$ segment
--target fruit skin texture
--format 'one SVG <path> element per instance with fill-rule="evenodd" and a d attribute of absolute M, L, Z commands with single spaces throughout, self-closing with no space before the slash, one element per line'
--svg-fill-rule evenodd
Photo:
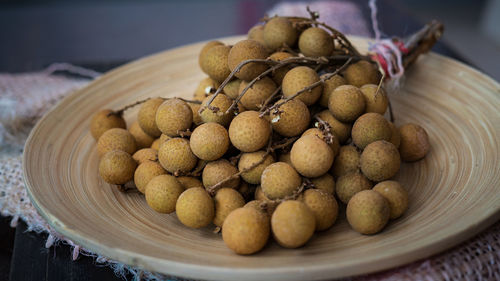
<path fill-rule="evenodd" d="M 219 108 L 219 112 L 213 112 L 211 109 L 207 108 L 200 113 L 201 120 L 205 123 L 214 122 L 220 124 L 225 127 L 230 123 L 234 115 L 232 111 L 227 113 L 225 113 L 232 103 L 232 100 L 224 94 L 218 94 L 216 98 L 211 102 L 210 106 Z M 213 95 L 209 95 L 203 100 L 202 105 L 207 106 L 209 101 Z M 224 113 L 221 115 L 219 114 Z"/>
<path fill-rule="evenodd" d="M 360 164 L 360 153 L 357 148 L 351 145 L 340 146 L 339 152 L 332 166 L 331 173 L 337 178 L 344 175 L 349 173 L 358 171 Z"/>
<path fill-rule="evenodd" d="M 242 62 L 249 59 L 264 59 L 268 57 L 268 53 L 265 47 L 260 43 L 254 40 L 242 40 L 235 44 L 231 49 L 229 53 L 228 60 L 228 65 L 231 71 L 232 71 Z M 267 64 L 257 63 L 249 63 L 242 67 L 239 72 L 235 73 L 236 77 L 246 81 L 249 81 L 253 79 L 268 68 Z"/>
<path fill-rule="evenodd" d="M 248 32 L 248 39 L 257 41 L 263 45 L 265 46 L 264 35 L 264 26 L 262 25 L 255 25 L 257 26 L 253 26 Z"/>
<path fill-rule="evenodd" d="M 401 140 L 400 133 L 399 131 L 393 123 L 389 121 L 389 125 L 391 129 L 392 133 L 390 142 L 395 145 L 395 147 L 399 149 Z"/>
<path fill-rule="evenodd" d="M 254 198 L 255 196 L 255 200 L 264 201 L 271 201 L 262 190 L 261 186 L 259 186 L 255 189 Z"/>
<path fill-rule="evenodd" d="M 322 190 L 328 193 L 329 194 L 335 194 L 335 181 L 332 175 L 331 175 L 327 173 L 322 176 L 315 178 L 310 179 L 311 181 L 314 185 L 316 189 Z"/>
<path fill-rule="evenodd" d="M 430 149 L 430 145 L 428 135 L 424 128 L 416 124 L 409 123 L 404 125 L 399 128 L 400 138 L 400 145 L 399 150 L 403 161 L 410 162 L 416 161 L 422 159 L 428 153 Z"/>
<path fill-rule="evenodd" d="M 203 170 L 202 177 L 203 185 L 208 188 L 235 174 L 238 172 L 237 168 L 231 164 L 228 160 L 224 159 L 219 159 L 221 160 L 213 161 L 208 163 Z M 225 183 L 223 187 L 233 188 L 237 188 L 240 182 L 240 178 L 238 175 L 237 177 Z"/>
<path fill-rule="evenodd" d="M 158 159 L 162 167 L 166 170 L 171 173 L 182 172 L 188 172 L 192 170 L 197 164 L 198 160 L 191 150 L 189 141 L 187 139 L 179 138 L 172 138 L 160 146 L 158 153 Z"/>
<path fill-rule="evenodd" d="M 133 159 L 131 155 L 126 152 L 119 150 L 112 150 L 103 155 L 100 161 L 99 166 L 99 173 L 101 177 L 105 182 L 118 185 L 123 184 L 133 179 L 134 173 L 137 166 L 136 162 Z"/>
<path fill-rule="evenodd" d="M 301 33 L 298 44 L 301 53 L 309 57 L 314 57 L 327 56 L 331 54 L 334 48 L 334 42 L 332 36 L 328 32 L 321 28 L 317 27 L 310 27 Z"/>
<path fill-rule="evenodd" d="M 154 149 L 150 148 L 144 148 L 135 152 L 132 156 L 135 161 L 140 165 L 142 163 L 148 161 L 157 161 L 158 157 L 157 158 L 158 151 Z"/>
<path fill-rule="evenodd" d="M 106 131 L 113 128 L 121 128 L 126 129 L 126 123 L 122 117 L 115 114 L 109 114 L 113 112 L 113 111 L 109 109 L 100 110 L 100 111 L 93 115 L 90 124 L 90 131 L 93 138 L 97 141 L 102 134 Z"/>
<path fill-rule="evenodd" d="M 206 73 L 206 71 L 207 70 L 203 69 L 202 62 L 205 58 L 207 51 L 213 47 L 218 46 L 224 45 L 222 42 L 218 41 L 209 41 L 204 45 L 199 54 L 198 61 L 199 65 L 202 70 L 202 71 Z"/>
<path fill-rule="evenodd" d="M 272 76 L 273 81 L 278 85 L 281 85 L 284 77 L 288 71 L 293 67 L 289 66 L 283 66 L 273 71 Z M 293 57 L 293 55 L 289 53 L 285 52 L 275 52 L 268 57 L 271 59 L 277 61 L 281 61 L 285 59 Z"/>
<path fill-rule="evenodd" d="M 214 225 L 221 227 L 229 214 L 236 209 L 243 207 L 245 205 L 245 201 L 240 193 L 234 189 L 230 188 L 223 188 L 219 189 L 214 197 L 215 205 L 215 215 L 213 221 Z"/>
<path fill-rule="evenodd" d="M 307 129 L 310 122 L 310 115 L 308 107 L 300 100 L 293 99 L 289 101 L 282 105 L 279 109 L 282 112 L 278 115 L 273 112 L 270 113 L 271 118 L 271 122 L 273 129 L 283 136 L 287 137 L 291 137 L 299 135 Z M 275 103 L 280 103 L 284 100 L 280 100 Z"/>
<path fill-rule="evenodd" d="M 224 86 L 223 91 L 226 95 L 232 99 L 236 99 L 238 97 L 239 93 L 240 85 L 243 80 L 239 79 L 234 79 L 226 84 L 226 86 Z"/>
<path fill-rule="evenodd" d="M 201 69 L 211 78 L 218 82 L 222 82 L 230 73 L 230 71 L 227 62 L 231 47 L 223 45 L 218 45 L 208 49 L 204 55 L 204 56 L 200 58 Z"/>
<path fill-rule="evenodd" d="M 224 127 L 219 124 L 215 123 L 206 123 L 195 128 L 191 135 L 190 140 L 190 146 L 193 153 L 199 158 L 203 160 L 210 161 L 218 159 L 225 154 L 229 147 L 229 136 L 227 131 Z"/>
<path fill-rule="evenodd" d="M 135 153 L 136 149 L 136 144 L 135 139 L 132 134 L 126 130 L 121 128 L 114 128 L 108 130 L 102 134 L 97 143 L 97 148 L 99 156 L 102 157 L 106 153 L 113 150 L 121 150 L 130 154 Z"/>
<path fill-rule="evenodd" d="M 151 147 L 150 148 L 154 150 L 158 151 L 160 146 L 161 142 L 160 138 L 156 138 L 158 139 L 155 139 L 151 145 Z"/>
<path fill-rule="evenodd" d="M 160 98 L 153 98 L 143 103 L 139 110 L 137 120 L 140 126 L 144 132 L 153 137 L 157 137 L 161 135 L 161 131 L 158 128 L 156 121 L 156 112 L 158 108 L 166 99 Z"/>
<path fill-rule="evenodd" d="M 329 98 L 332 92 L 338 87 L 342 85 L 345 85 L 346 83 L 345 79 L 341 76 L 339 75 L 335 75 L 330 78 L 330 79 L 326 80 L 324 84 L 323 85 L 323 89 L 321 97 L 320 96 L 319 104 L 324 107 L 328 107 L 328 104 Z"/>
<path fill-rule="evenodd" d="M 277 162 L 270 165 L 263 171 L 261 179 L 261 187 L 264 194 L 270 199 L 280 199 L 284 198 L 293 194 L 302 183 L 300 176 L 292 166 L 286 163 L 282 162 Z"/>
<path fill-rule="evenodd" d="M 323 133 L 320 129 L 316 128 L 310 128 L 303 133 L 302 136 L 310 135 L 314 135 L 318 137 L 322 140 L 326 142 L 325 137 Z M 335 157 L 338 153 L 340 148 L 340 145 L 337 137 L 332 132 L 331 137 L 332 143 L 328 145 L 331 147 Z"/>
<path fill-rule="evenodd" d="M 357 87 L 350 85 L 343 85 L 336 88 L 332 93 L 330 97 L 328 106 L 330 111 L 335 118 L 342 122 L 351 122 L 356 120 L 360 115 L 364 113 L 366 104 L 365 99 L 361 91 Z"/>
<path fill-rule="evenodd" d="M 380 73 L 375 65 L 365 60 L 360 61 L 355 63 L 348 66 L 344 72 L 344 77 L 349 84 L 358 87 L 368 84 L 373 84 L 378 85 L 380 81 L 381 77 L 381 73 Z"/>
<path fill-rule="evenodd" d="M 194 93 L 194 99 L 199 101 L 203 101 L 204 100 L 206 96 L 210 94 L 210 91 L 207 92 L 207 88 L 208 88 L 215 91 L 220 85 L 220 83 L 216 81 L 209 77 L 207 77 L 202 80 L 201 80 L 196 89 Z"/>
<path fill-rule="evenodd" d="M 391 178 L 399 171 L 400 165 L 400 156 L 398 150 L 392 143 L 381 140 L 372 143 L 367 146 L 362 153 L 360 159 L 360 164 L 361 170 L 366 177 L 371 180 L 377 182 L 386 180 Z"/>
<path fill-rule="evenodd" d="M 256 253 L 262 249 L 267 243 L 270 233 L 269 219 L 262 213 L 252 208 L 239 208 L 230 213 L 224 222 L 222 229 L 222 238 L 227 246 L 236 253 L 244 255 Z"/>
<path fill-rule="evenodd" d="M 355 194 L 363 190 L 368 190 L 372 188 L 372 183 L 362 174 L 358 172 L 354 172 L 342 176 L 337 179 L 336 186 L 336 193 L 339 200 L 346 204 L 350 201 Z"/>
<path fill-rule="evenodd" d="M 213 220 L 215 212 L 214 202 L 212 198 L 204 188 L 196 187 L 185 190 L 179 197 L 176 203 L 176 213 L 180 222 L 186 226 L 193 228 L 200 228 L 209 225 Z"/>
<path fill-rule="evenodd" d="M 158 175 L 150 180 L 146 186 L 145 191 L 145 198 L 147 203 L 151 208 L 157 212 L 166 214 L 174 212 L 176 207 L 176 203 L 179 197 L 184 190 L 184 189 L 176 179 L 176 178 L 170 175 Z"/>
<path fill-rule="evenodd" d="M 318 113 L 318 117 L 329 124 L 331 128 L 332 133 L 338 138 L 340 144 L 344 143 L 348 140 L 351 135 L 351 131 L 352 127 L 351 124 L 345 123 L 342 122 L 336 119 L 329 110 L 325 110 Z"/>
<path fill-rule="evenodd" d="M 282 246 L 288 248 L 297 248 L 305 244 L 312 236 L 316 228 L 316 219 L 313 213 L 306 204 L 295 200 L 290 200 L 282 203 L 277 207 L 272 216 L 271 221 L 272 232 L 276 241 Z"/>
<path fill-rule="evenodd" d="M 250 170 L 241 174 L 241 177 L 247 182 L 251 184 L 260 184 L 261 180 L 261 176 L 265 168 L 271 164 L 275 162 L 272 155 L 268 154 L 265 158 L 263 162 Z M 265 151 L 256 151 L 258 152 L 247 153 L 243 153 L 238 163 L 238 169 L 240 172 L 250 167 L 262 159 L 266 153 Z"/>
<path fill-rule="evenodd" d="M 194 177 L 186 176 L 181 176 L 176 178 L 180 184 L 181 184 L 184 189 L 187 189 L 195 187 L 203 187 L 203 186 L 202 182 L 198 179 Z"/>
<path fill-rule="evenodd" d="M 271 127 L 268 121 L 259 117 L 259 113 L 255 111 L 246 111 L 239 114 L 234 118 L 229 127 L 229 137 L 232 143 L 235 147 L 243 152 L 254 152 L 264 147 L 267 143 L 271 134 Z"/>
<path fill-rule="evenodd" d="M 290 47 L 294 46 L 297 40 L 297 30 L 293 26 L 291 22 L 287 19 L 282 17 L 275 17 L 270 20 L 264 25 L 264 30 L 263 34 L 265 45 L 268 49 L 273 50 L 277 49 L 286 45 Z"/>
<path fill-rule="evenodd" d="M 390 209 L 390 219 L 395 219 L 399 217 L 407 210 L 408 206 L 408 193 L 398 182 L 394 181 L 383 181 L 374 186 L 373 190 L 379 193 L 388 201 Z"/>
<path fill-rule="evenodd" d="M 347 205 L 346 215 L 349 223 L 354 230 L 362 234 L 374 234 L 382 230 L 389 220 L 390 212 L 389 204 L 385 198 L 377 192 L 372 190 L 365 190 L 354 195 Z"/>
<path fill-rule="evenodd" d="M 158 162 L 146 161 L 138 166 L 134 174 L 134 182 L 137 188 L 140 192 L 144 194 L 148 183 L 151 179 L 157 176 L 162 175 L 167 173 L 163 168 Z"/>
<path fill-rule="evenodd" d="M 259 80 L 248 89 L 245 94 L 241 99 L 241 104 L 248 110 L 258 110 L 260 109 L 259 105 L 262 105 L 267 99 L 275 91 L 277 87 L 273 80 L 269 77 L 265 77 Z M 249 82 L 244 81 L 240 83 L 239 92 L 240 93 L 246 88 Z"/>
<path fill-rule="evenodd" d="M 319 76 L 312 68 L 305 66 L 297 66 L 288 71 L 283 79 L 282 84 L 282 89 L 284 97 L 289 97 L 294 95 L 301 90 L 306 87 L 320 80 Z M 323 89 L 323 85 L 318 85 L 311 90 L 300 94 L 299 96 L 295 98 L 300 100 L 308 106 L 314 104 L 320 97 L 322 93 Z"/>
<path fill-rule="evenodd" d="M 135 122 L 130 126 L 129 131 L 134 137 L 135 141 L 136 141 L 137 149 L 148 148 L 149 148 L 155 139 L 144 132 L 139 125 L 138 122 Z"/>
<path fill-rule="evenodd" d="M 386 112 L 388 105 L 388 98 L 382 86 L 377 93 L 378 85 L 372 84 L 365 84 L 360 89 L 363 94 L 365 98 L 366 106 L 366 112 L 373 112 L 378 113 L 382 115 Z"/>
<path fill-rule="evenodd" d="M 326 173 L 332 166 L 334 159 L 333 151 L 330 146 L 316 135 L 307 135 L 298 139 L 293 145 L 291 151 L 291 161 L 294 168 L 302 175 L 308 177 L 318 177 Z"/>
<path fill-rule="evenodd" d="M 388 121 L 381 115 L 377 113 L 365 113 L 357 119 L 352 128 L 352 139 L 354 144 L 361 149 L 363 149 L 369 144 L 375 141 L 382 140 L 391 141 L 392 131 Z"/>
<path fill-rule="evenodd" d="M 322 231 L 327 229 L 331 227 L 335 222 L 338 216 L 338 205 L 333 195 L 328 193 L 325 191 L 317 189 L 308 189 L 301 195 L 300 200 L 306 204 L 313 213 L 315 217 L 316 221 L 316 231 Z"/>
<path fill-rule="evenodd" d="M 193 119 L 193 115 L 191 109 L 187 103 L 177 98 L 168 99 L 163 103 L 159 106 L 156 112 L 156 123 L 161 132 L 171 137 L 179 136 L 179 132 L 185 131 L 191 127 Z"/>

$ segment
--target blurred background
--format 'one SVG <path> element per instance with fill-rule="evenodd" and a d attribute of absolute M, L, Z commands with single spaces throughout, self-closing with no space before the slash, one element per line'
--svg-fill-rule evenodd
<path fill-rule="evenodd" d="M 67 62 L 89 66 L 107 64 L 118 64 L 166 49 L 208 39 L 246 33 L 265 13 L 275 8 L 282 1 L 272 0 L 216 0 L 212 1 L 196 0 L 176 0 L 170 1 L 148 0 L 87 0 L 66 1 L 62 0 L 0 0 L 0 72 L 17 72 L 41 69 L 54 62 Z M 446 0 L 442 1 L 430 0 L 379 0 L 377 3 L 382 30 L 388 35 L 404 36 L 413 32 L 426 21 L 437 19 L 443 22 L 446 28 L 442 42 L 450 52 L 444 54 L 458 57 L 464 61 L 500 80 L 500 0 Z M 369 17 L 368 1 L 352 1 L 359 9 L 362 19 L 350 19 L 357 21 L 366 21 L 370 33 L 356 32 L 361 35 L 370 35 L 372 28 Z"/>

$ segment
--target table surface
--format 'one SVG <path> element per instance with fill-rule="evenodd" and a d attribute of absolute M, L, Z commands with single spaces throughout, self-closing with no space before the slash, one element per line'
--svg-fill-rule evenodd
<path fill-rule="evenodd" d="M 38 234 L 26 231 L 26 225 L 21 221 L 15 229 L 9 226 L 10 218 L 0 218 L 0 280 L 123 280 L 116 276 L 111 268 L 96 263 L 93 258 L 81 255 L 76 262 L 72 260 L 72 250 L 70 246 L 62 244 L 48 249 L 45 248 L 46 234 Z M 195 37 L 183 36 L 184 32 L 174 33 L 174 37 L 167 41 L 155 40 L 148 42 L 143 42 L 142 50 L 149 50 L 154 51 L 171 48 L 181 44 L 190 43 L 201 40 L 238 34 L 243 32 L 256 22 L 263 13 L 277 1 L 255 1 L 253 11 L 248 12 L 238 11 L 244 19 L 232 18 L 221 27 L 220 23 L 210 21 L 202 23 L 205 27 L 216 29 L 222 27 L 216 32 L 209 33 L 210 37 L 199 36 Z M 0 44 L 0 72 L 21 72 L 38 70 L 53 62 L 57 55 L 57 49 L 51 50 L 51 45 L 35 46 L 44 49 L 45 57 L 33 58 L 32 46 L 21 47 L 14 53 L 10 50 L 6 50 L 8 44 Z M 387 1 L 378 1 L 380 24 L 385 33 L 402 36 L 418 29 L 423 24 L 416 21 L 404 7 L 399 7 L 396 2 Z M 125 63 L 134 58 L 125 56 L 96 61 L 84 59 L 90 56 L 73 57 L 69 56 L 66 61 L 103 72 Z M 29 24 L 10 30 L 0 29 L 0 39 L 15 31 L 23 33 L 24 38 L 37 37 L 36 30 L 44 30 L 44 23 L 33 19 L 31 24 L 39 26 L 32 29 Z M 442 44 L 437 44 L 433 50 L 451 57 L 461 59 L 448 48 Z M 176 6 L 184 13 L 180 13 L 176 16 L 180 18 L 186 16 L 186 9 L 192 4 L 176 1 Z M 240 1 L 220 1 L 234 9 L 250 1 L 238 0 Z M 15 18 L 24 8 L 12 8 L 12 14 L 3 10 L 0 14 Z M 154 13 L 155 6 L 145 3 L 142 8 L 141 13 Z M 65 48 L 78 48 L 71 42 L 56 42 L 50 43 L 55 45 L 64 44 Z M 364 3 L 361 7 L 364 15 L 368 19 L 369 11 Z M 122 14 L 111 13 L 107 16 L 115 17 L 118 22 Z M 94 38 L 91 34 L 87 34 L 87 40 L 103 40 L 103 38 Z M 70 6 L 61 5 L 60 9 L 74 9 Z M 5 51 L 10 51 L 9 59 L 5 59 Z M 183 26 L 183 30 L 191 30 L 191 26 Z M 145 22 L 142 27 L 145 31 L 149 23 Z M 132 275 L 128 274 L 126 279 L 132 279 Z M 237 24 L 238 28 L 227 28 Z M 84 18 L 90 22 L 92 18 Z M 130 46 L 131 50 L 138 46 Z M 130 9 L 128 13 L 135 13 Z M 31 8 L 25 7 L 27 11 Z"/>

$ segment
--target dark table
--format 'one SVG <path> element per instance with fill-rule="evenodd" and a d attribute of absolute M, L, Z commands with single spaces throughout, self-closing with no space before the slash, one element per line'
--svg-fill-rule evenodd
<path fill-rule="evenodd" d="M 90 59 L 98 50 L 90 49 L 80 57 L 71 56 L 72 52 L 68 49 L 65 61 L 103 72 L 109 70 L 135 58 L 133 54 L 139 56 L 184 44 L 214 38 L 245 33 L 276 1 L 240 1 L 214 1 L 214 9 L 229 9 L 236 14 L 219 21 L 217 16 L 220 12 L 206 9 L 206 2 L 194 1 L 175 1 L 168 4 L 173 10 L 166 15 L 177 28 L 167 25 L 165 34 L 168 38 L 161 39 L 151 36 L 151 40 L 142 41 L 130 46 L 123 46 L 122 55 L 96 61 Z M 93 258 L 81 255 L 76 262 L 72 260 L 72 250 L 70 246 L 62 244 L 46 249 L 45 244 L 48 235 L 26 232 L 26 225 L 21 221 L 15 229 L 9 226 L 10 218 L 0 217 L 0 280 L 120 280 L 110 268 L 96 263 Z M 35 37 L 40 35 L 39 30 L 50 27 L 50 22 L 44 21 L 43 12 L 33 13 L 33 3 L 22 6 L 14 5 L 7 1 L 7 5 L 0 5 L 0 24 L 8 28 L 0 30 L 0 39 L 9 37 L 12 41 L 0 44 L 0 72 L 22 72 L 38 70 L 54 62 L 54 58 L 60 58 L 60 48 L 49 49 L 64 44 L 64 48 L 79 48 L 80 40 L 107 40 L 104 34 L 86 34 L 87 38 L 80 38 L 78 42 L 58 41 L 45 45 L 30 46 L 25 43 L 32 41 L 38 42 Z M 396 1 L 378 1 L 380 25 L 383 31 L 387 34 L 402 36 L 410 34 L 422 26 L 404 7 L 399 6 Z M 111 16 L 110 22 L 127 21 L 127 18 L 137 21 L 133 27 L 147 31 L 151 22 L 145 15 L 158 16 L 157 6 L 153 0 L 117 11 L 113 5 L 120 7 L 120 3 L 111 1 L 106 4 L 103 14 L 96 16 L 101 20 Z M 66 11 L 86 21 L 80 24 L 92 26 L 93 17 L 87 17 L 68 4 L 51 1 L 51 5 L 55 5 L 59 15 L 64 15 Z M 455 53 L 439 42 L 432 50 L 460 60 Z M 369 19 L 369 11 L 365 1 L 355 1 L 359 3 L 365 18 Z M 47 48 L 43 52 L 46 57 L 33 57 L 34 48 Z M 98 5 L 96 0 L 84 5 L 88 11 L 94 11 L 91 4 Z M 186 21 L 186 17 L 194 16 L 203 17 L 198 21 Z M 59 32 L 66 37 L 68 31 L 62 27 L 55 34 Z M 18 19 L 24 13 L 35 16 Z M 18 26 L 11 25 L 16 20 L 24 24 Z M 132 279 L 133 275 L 127 274 L 126 279 Z M 47 18 L 55 14 L 46 14 Z M 5 26 L 2 21 L 10 23 Z"/>

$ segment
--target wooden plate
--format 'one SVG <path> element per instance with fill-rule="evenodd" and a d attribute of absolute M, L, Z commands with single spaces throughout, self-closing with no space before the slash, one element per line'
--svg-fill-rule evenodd
<path fill-rule="evenodd" d="M 128 64 L 104 75 L 83 89 L 68 96 L 41 120 L 33 130 L 26 144 L 24 156 L 24 172 L 26 184 L 33 203 L 54 229 L 83 247 L 124 263 L 163 273 L 199 279 L 250 280 L 263 279 L 286 280 L 323 279 L 355 275 L 389 268 L 427 257 L 455 245 L 479 232 L 499 219 L 500 209 L 500 88 L 498 83 L 485 75 L 460 63 L 436 54 L 424 55 L 407 74 L 405 86 L 400 93 L 391 96 L 398 125 L 411 121 L 423 125 L 429 134 L 432 147 L 428 156 L 422 161 L 402 165 L 398 178 L 409 191 L 410 201 L 409 209 L 403 217 L 390 223 L 382 233 L 372 236 L 363 236 L 352 231 L 342 217 L 331 230 L 319 233 L 304 247 L 295 250 L 281 248 L 272 242 L 260 253 L 250 256 L 238 256 L 226 248 L 219 234 L 212 233 L 212 228 L 197 230 L 187 228 L 180 224 L 174 214 L 164 215 L 156 213 L 147 206 L 143 197 L 137 194 L 123 194 L 102 181 L 97 174 L 98 158 L 94 141 L 89 132 L 89 121 L 92 114 L 103 107 L 116 109 L 140 99 L 152 96 L 180 96 L 190 98 L 199 81 L 204 77 L 197 64 L 197 55 L 203 44 L 198 43 L 153 55 Z M 353 42 L 362 50 L 366 50 L 367 41 L 360 38 L 353 38 Z M 127 122 L 131 122 L 138 112 L 134 109 L 126 113 Z M 221 39 L 233 44 L 242 36 Z"/>

